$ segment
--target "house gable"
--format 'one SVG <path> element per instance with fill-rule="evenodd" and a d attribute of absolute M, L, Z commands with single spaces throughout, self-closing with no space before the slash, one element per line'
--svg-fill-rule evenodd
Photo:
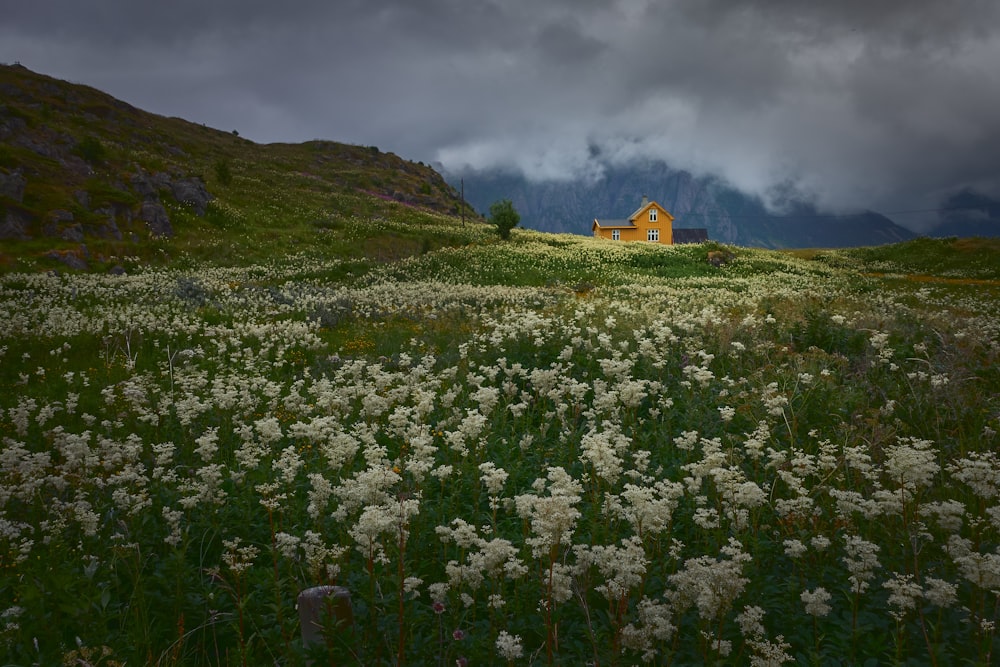
<path fill-rule="evenodd" d="M 669 212 L 655 201 L 650 201 L 640 206 L 629 218 L 628 220 L 636 226 L 656 227 L 668 223 L 672 223 L 674 218 Z"/>

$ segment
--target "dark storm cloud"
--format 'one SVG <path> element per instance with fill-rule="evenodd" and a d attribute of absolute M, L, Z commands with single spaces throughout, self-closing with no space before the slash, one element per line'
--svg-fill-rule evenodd
<path fill-rule="evenodd" d="M 300 141 L 319 137 L 378 146 L 413 159 L 440 161 L 450 167 L 513 166 L 538 179 L 600 174 L 592 154 L 619 161 L 655 157 L 697 172 L 719 174 L 742 188 L 765 194 L 776 184 L 797 189 L 832 207 L 912 208 L 937 204 L 945 193 L 969 185 L 1000 196 L 1000 171 L 995 156 L 1000 145 L 999 4 L 992 0 L 841 0 L 835 3 L 794 0 L 617 0 L 342 0 L 338 1 L 186 0 L 150 4 L 121 0 L 86 3 L 67 1 L 8 3 L 0 30 L 0 59 L 95 86 L 144 108 L 239 132 L 258 141 Z"/>

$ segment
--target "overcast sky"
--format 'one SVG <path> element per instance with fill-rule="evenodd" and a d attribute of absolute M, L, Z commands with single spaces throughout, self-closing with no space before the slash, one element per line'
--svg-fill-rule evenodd
<path fill-rule="evenodd" d="M 742 189 L 766 196 L 774 184 L 791 184 L 829 209 L 901 210 L 936 206 L 947 193 L 968 186 L 1000 198 L 1000 3 L 996 0 L 277 0 L 34 0 L 1 0 L 0 60 L 104 90 L 141 108 L 210 125 L 261 142 L 325 139 L 376 146 L 413 160 L 443 163 L 447 168 L 508 166 L 537 179 L 595 175 L 594 153 L 614 162 L 653 156 L 698 174 L 718 174 Z"/>

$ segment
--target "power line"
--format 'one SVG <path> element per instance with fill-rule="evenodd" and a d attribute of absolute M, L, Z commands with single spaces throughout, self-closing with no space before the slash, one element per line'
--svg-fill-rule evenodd
<path fill-rule="evenodd" d="M 987 207 L 977 206 L 958 206 L 954 207 L 948 207 L 928 209 L 917 209 L 894 211 L 888 211 L 884 212 L 874 211 L 883 215 L 898 215 L 914 213 L 942 212 L 947 211 L 959 211 L 968 210 L 981 211 Z"/>

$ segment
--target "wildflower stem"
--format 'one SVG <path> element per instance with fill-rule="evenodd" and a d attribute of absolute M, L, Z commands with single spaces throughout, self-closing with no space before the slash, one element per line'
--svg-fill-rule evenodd
<path fill-rule="evenodd" d="M 399 548 L 397 573 L 398 575 L 398 637 L 397 660 L 397 667 L 401 667 L 404 663 L 405 635 L 406 625 L 404 615 L 405 587 L 405 577 L 404 558 L 406 542 L 406 535 L 402 523 L 400 521 L 398 543 Z"/>
<path fill-rule="evenodd" d="M 274 584 L 275 598 L 276 619 L 280 630 L 285 647 L 286 655 L 291 655 L 291 643 L 289 635 L 285 626 L 282 609 L 281 590 L 278 555 L 276 532 L 273 514 L 273 510 L 269 507 L 267 507 L 269 526 L 271 538 L 272 567 Z"/>
<path fill-rule="evenodd" d="M 556 555 L 556 547 L 553 546 L 550 556 L 546 586 L 545 614 L 546 634 L 546 652 L 548 665 L 554 664 L 554 636 L 552 615 L 553 599 L 553 588 L 554 566 Z"/>
<path fill-rule="evenodd" d="M 247 667 L 247 645 L 246 643 L 242 588 L 240 576 L 236 574 L 234 587 L 236 598 L 236 604 L 238 615 L 238 629 L 241 660 L 242 667 Z"/>

